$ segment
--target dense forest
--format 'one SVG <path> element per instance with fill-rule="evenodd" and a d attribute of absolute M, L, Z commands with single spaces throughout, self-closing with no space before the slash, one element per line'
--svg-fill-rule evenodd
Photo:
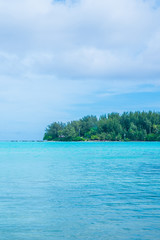
<path fill-rule="evenodd" d="M 51 141 L 90 141 L 88 140 L 95 141 L 97 140 L 102 141 L 160 141 L 160 112 L 154 112 L 148 111 L 150 112 L 125 112 L 122 114 L 116 113 L 112 113 L 107 115 L 103 115 L 98 118 L 95 116 L 86 116 L 76 121 L 72 121 L 67 123 L 58 122 L 54 122 L 48 126 L 45 132 L 44 140 Z"/>

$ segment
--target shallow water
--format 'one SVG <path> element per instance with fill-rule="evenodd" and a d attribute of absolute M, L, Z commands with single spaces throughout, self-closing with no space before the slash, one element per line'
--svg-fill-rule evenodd
<path fill-rule="evenodd" d="M 119 240 L 160 240 L 160 143 L 48 143 L 9 143 L 0 143 L 0 239 L 5 240 Z"/>

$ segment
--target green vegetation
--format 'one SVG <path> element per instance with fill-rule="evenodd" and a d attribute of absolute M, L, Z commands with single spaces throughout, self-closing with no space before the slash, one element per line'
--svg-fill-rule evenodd
<path fill-rule="evenodd" d="M 97 140 L 102 141 L 160 141 L 160 113 L 154 112 L 148 111 L 150 112 L 125 112 L 121 115 L 118 113 L 112 113 L 107 115 L 102 115 L 99 119 L 95 116 L 86 116 L 81 119 L 77 121 L 73 121 L 66 123 L 55 122 L 48 126 L 45 132 L 44 140 L 51 141 L 86 141 L 90 140 L 93 141 Z"/>

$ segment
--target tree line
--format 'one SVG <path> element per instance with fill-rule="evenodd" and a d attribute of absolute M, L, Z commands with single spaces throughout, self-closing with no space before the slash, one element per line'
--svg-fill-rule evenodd
<path fill-rule="evenodd" d="M 47 127 L 43 139 L 49 141 L 87 141 L 91 140 L 92 141 L 96 140 L 103 141 L 160 141 L 160 113 L 151 111 L 147 112 L 140 112 L 124 112 L 123 114 L 115 113 L 114 112 L 107 115 L 103 115 L 98 118 L 96 116 L 90 115 L 84 117 L 76 121 L 71 121 L 66 123 L 58 122 L 54 122 Z"/>

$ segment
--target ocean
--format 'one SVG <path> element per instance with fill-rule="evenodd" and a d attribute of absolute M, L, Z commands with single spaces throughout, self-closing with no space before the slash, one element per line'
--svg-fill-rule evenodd
<path fill-rule="evenodd" d="M 124 143 L 112 142 L 88 142 L 74 143 L 70 142 L 66 143 L 42 142 L 0 142 L 0 240 L 160 240 L 160 142 L 128 142 Z"/>

